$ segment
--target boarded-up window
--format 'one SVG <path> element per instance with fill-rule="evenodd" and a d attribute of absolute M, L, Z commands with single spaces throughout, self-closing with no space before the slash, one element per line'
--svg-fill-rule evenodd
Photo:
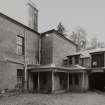
<path fill-rule="evenodd" d="M 93 54 L 92 57 L 92 67 L 104 67 L 104 54 Z"/>

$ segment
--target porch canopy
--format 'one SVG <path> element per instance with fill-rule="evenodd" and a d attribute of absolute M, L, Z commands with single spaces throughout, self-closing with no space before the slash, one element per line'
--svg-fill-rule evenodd
<path fill-rule="evenodd" d="M 32 72 L 39 72 L 50 71 L 61 72 L 65 72 L 76 73 L 80 73 L 88 71 L 86 70 L 88 69 L 79 65 L 65 66 L 57 66 L 50 64 L 52 65 L 40 65 L 34 66 L 36 65 L 30 65 L 28 66 L 28 70 L 30 70 Z"/>
<path fill-rule="evenodd" d="M 30 78 L 36 78 L 33 82 L 29 82 L 29 83 L 33 83 L 33 84 L 36 88 L 32 89 L 34 90 L 38 90 L 38 92 L 48 92 L 55 93 L 59 91 L 69 91 L 74 90 L 78 91 L 80 90 L 84 90 L 85 86 L 86 76 L 85 74 L 87 73 L 86 68 L 79 65 L 70 66 L 66 67 L 62 66 L 57 66 L 50 64 L 52 65 L 47 65 L 41 66 L 43 65 L 35 66 L 28 66 L 28 70 L 31 75 L 30 74 Z M 72 84 L 71 82 L 72 80 Z M 30 84 L 29 86 L 31 86 Z"/>

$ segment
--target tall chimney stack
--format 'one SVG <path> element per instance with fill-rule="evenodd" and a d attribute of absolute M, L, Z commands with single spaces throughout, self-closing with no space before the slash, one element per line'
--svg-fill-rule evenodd
<path fill-rule="evenodd" d="M 28 10 L 29 14 L 28 12 L 29 21 L 28 24 L 30 28 L 36 31 L 38 31 L 38 11 L 37 7 L 33 2 L 29 0 L 28 5 Z"/>

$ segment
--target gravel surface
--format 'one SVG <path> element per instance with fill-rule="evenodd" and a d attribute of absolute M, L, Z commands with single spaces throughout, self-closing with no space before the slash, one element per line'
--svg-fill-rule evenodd
<path fill-rule="evenodd" d="M 91 92 L 87 92 L 89 93 L 72 93 L 56 94 L 51 94 L 53 95 L 49 94 L 25 94 L 10 96 L 0 97 L 0 105 L 105 105 L 105 95 L 104 93 L 98 94 L 100 93 Z"/>

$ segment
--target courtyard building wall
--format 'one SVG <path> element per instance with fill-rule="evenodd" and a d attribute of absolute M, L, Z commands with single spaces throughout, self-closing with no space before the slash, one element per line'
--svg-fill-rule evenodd
<path fill-rule="evenodd" d="M 24 70 L 25 66 L 25 62 L 27 62 L 27 64 L 34 65 L 38 63 L 38 47 L 39 35 L 38 33 L 31 30 L 31 29 L 16 21 L 1 13 L 0 14 L 0 84 L 0 90 L 5 89 L 10 89 L 8 90 L 15 89 L 17 86 L 17 81 L 18 83 L 17 76 L 17 69 Z M 17 36 L 19 36 L 23 38 L 24 39 L 23 46 L 24 46 L 23 53 L 20 55 L 17 50 Z"/>
<path fill-rule="evenodd" d="M 19 88 L 26 89 L 29 91 L 38 92 L 46 92 L 55 93 L 58 91 L 85 91 L 89 89 L 90 87 L 93 88 L 97 85 L 97 89 L 101 89 L 104 90 L 105 85 L 100 80 L 104 81 L 105 73 L 104 74 L 105 58 L 105 49 L 101 49 L 97 51 L 89 51 L 89 54 L 84 54 L 80 52 L 77 52 L 78 46 L 73 42 L 62 35 L 55 30 L 50 30 L 41 34 L 20 23 L 1 13 L 0 14 L 0 84 L 0 91 L 4 89 L 7 90 L 13 90 Z M 93 80 L 96 80 L 101 83 L 99 88 L 97 83 Z"/>

